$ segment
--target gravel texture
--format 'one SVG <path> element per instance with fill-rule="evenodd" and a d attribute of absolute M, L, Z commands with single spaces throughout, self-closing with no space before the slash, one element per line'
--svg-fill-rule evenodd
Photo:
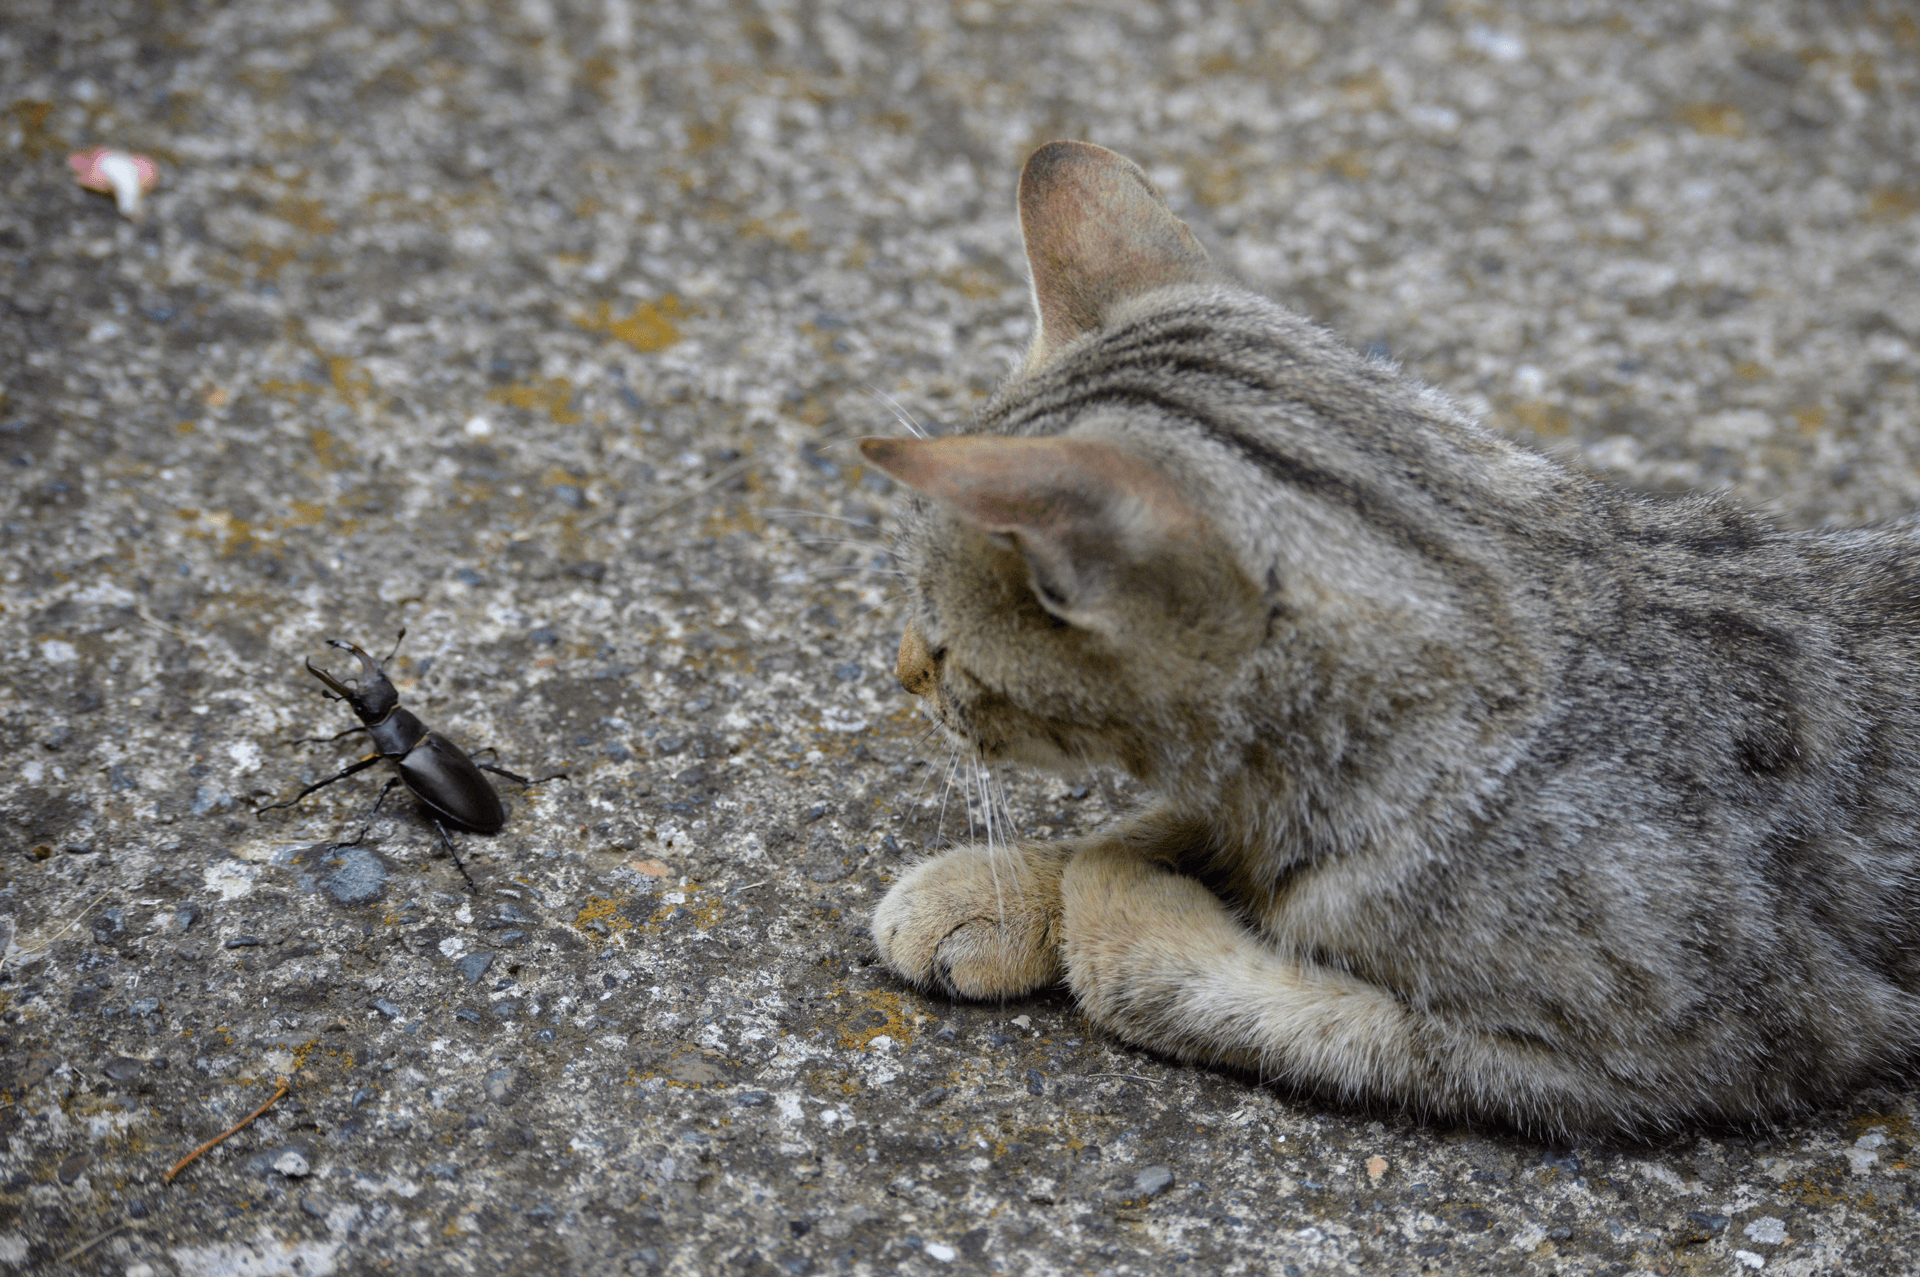
<path fill-rule="evenodd" d="M 1659 1145 L 1550 1147 L 1513 1133 L 1354 1111 L 1140 1055 L 1094 1032 L 1059 993 L 998 1007 L 919 998 L 876 968 L 862 920 L 904 860 L 961 836 L 986 813 L 893 683 L 884 477 L 861 469 L 851 437 L 962 421 L 1018 355 L 1029 329 L 1011 191 L 1025 152 L 1052 136 L 1088 137 L 1139 158 L 1225 263 L 1578 465 L 1648 489 L 1723 488 L 1803 526 L 1920 506 L 1920 21 L 1906 0 L 1097 5 L 427 0 L 146 4 L 5 0 L 0 32 L 0 702 L 0 1271 L 126 1274 L 411 1273 L 1897 1273 L 1916 1269 L 1915 1086 L 1900 1081 L 1773 1130 L 1680 1132 Z M 474 893 L 403 795 L 368 817 L 385 765 L 257 819 L 250 811 L 350 762 L 355 742 L 287 744 L 351 726 L 302 661 L 350 674 L 329 636 L 384 652 L 404 624 L 394 678 L 426 722 L 542 785 L 499 784 L 513 811 L 501 834 L 457 837 Z M 1025 833 L 1089 830 L 1129 799 L 1110 779 L 1006 776 L 1002 816 Z M 163 175 L 138 225 L 72 181 L 67 152 L 99 143 L 154 155 Z M 167 1167 L 262 1104 L 287 1077 L 290 1093 L 167 1184 Z"/>

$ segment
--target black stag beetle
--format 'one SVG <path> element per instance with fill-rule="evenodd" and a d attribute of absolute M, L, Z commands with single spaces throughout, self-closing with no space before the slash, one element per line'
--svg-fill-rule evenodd
<path fill-rule="evenodd" d="M 375 752 L 328 778 L 307 786 L 290 799 L 257 809 L 255 815 L 292 806 L 310 793 L 386 760 L 392 762 L 400 775 L 388 781 L 367 817 L 369 824 L 393 786 L 404 783 L 438 831 L 442 841 L 472 891 L 475 886 L 448 833 L 447 825 L 487 835 L 502 829 L 507 815 L 498 794 L 482 772 L 490 772 L 524 785 L 569 778 L 562 772 L 535 780 L 478 761 L 445 736 L 428 728 L 416 715 L 401 706 L 399 693 L 383 670 L 406 635 L 403 627 L 387 659 L 377 662 L 356 644 L 329 638 L 328 646 L 351 652 L 363 666 L 363 677 L 354 685 L 345 685 L 308 659 L 305 667 L 331 690 L 327 699 L 344 699 L 364 724 L 328 738 L 302 738 L 292 743 L 332 741 L 357 732 L 366 731 Z"/>

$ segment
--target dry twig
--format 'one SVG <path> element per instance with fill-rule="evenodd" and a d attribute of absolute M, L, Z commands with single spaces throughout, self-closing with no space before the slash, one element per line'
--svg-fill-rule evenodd
<path fill-rule="evenodd" d="M 275 1093 L 254 1111 L 232 1127 L 204 1143 L 176 1163 L 163 1177 L 163 1183 L 169 1184 L 188 1164 L 250 1124 L 290 1090 L 291 1079 L 283 1076 Z"/>

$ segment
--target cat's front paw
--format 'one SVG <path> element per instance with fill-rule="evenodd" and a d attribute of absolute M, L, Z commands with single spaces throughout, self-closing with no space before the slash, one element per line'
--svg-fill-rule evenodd
<path fill-rule="evenodd" d="M 1057 844 L 1023 844 L 1011 849 L 991 849 L 977 845 L 961 847 L 916 866 L 894 885 L 875 910 L 871 931 L 882 960 L 906 980 L 954 996 L 979 999 L 1011 997 L 1057 982 L 1063 974 L 1059 955 L 1061 874 L 1071 849 Z"/>

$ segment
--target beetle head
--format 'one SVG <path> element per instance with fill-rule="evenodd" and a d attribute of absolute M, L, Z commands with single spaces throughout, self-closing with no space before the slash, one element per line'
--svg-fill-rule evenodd
<path fill-rule="evenodd" d="M 383 670 L 383 662 L 378 662 L 356 644 L 336 639 L 329 639 L 327 645 L 350 652 L 360 661 L 363 671 L 362 677 L 352 685 L 344 684 L 308 660 L 307 668 L 340 698 L 345 699 L 359 718 L 367 724 L 375 724 L 385 719 L 400 703 L 399 693 Z M 404 638 L 404 628 L 399 635 Z"/>

